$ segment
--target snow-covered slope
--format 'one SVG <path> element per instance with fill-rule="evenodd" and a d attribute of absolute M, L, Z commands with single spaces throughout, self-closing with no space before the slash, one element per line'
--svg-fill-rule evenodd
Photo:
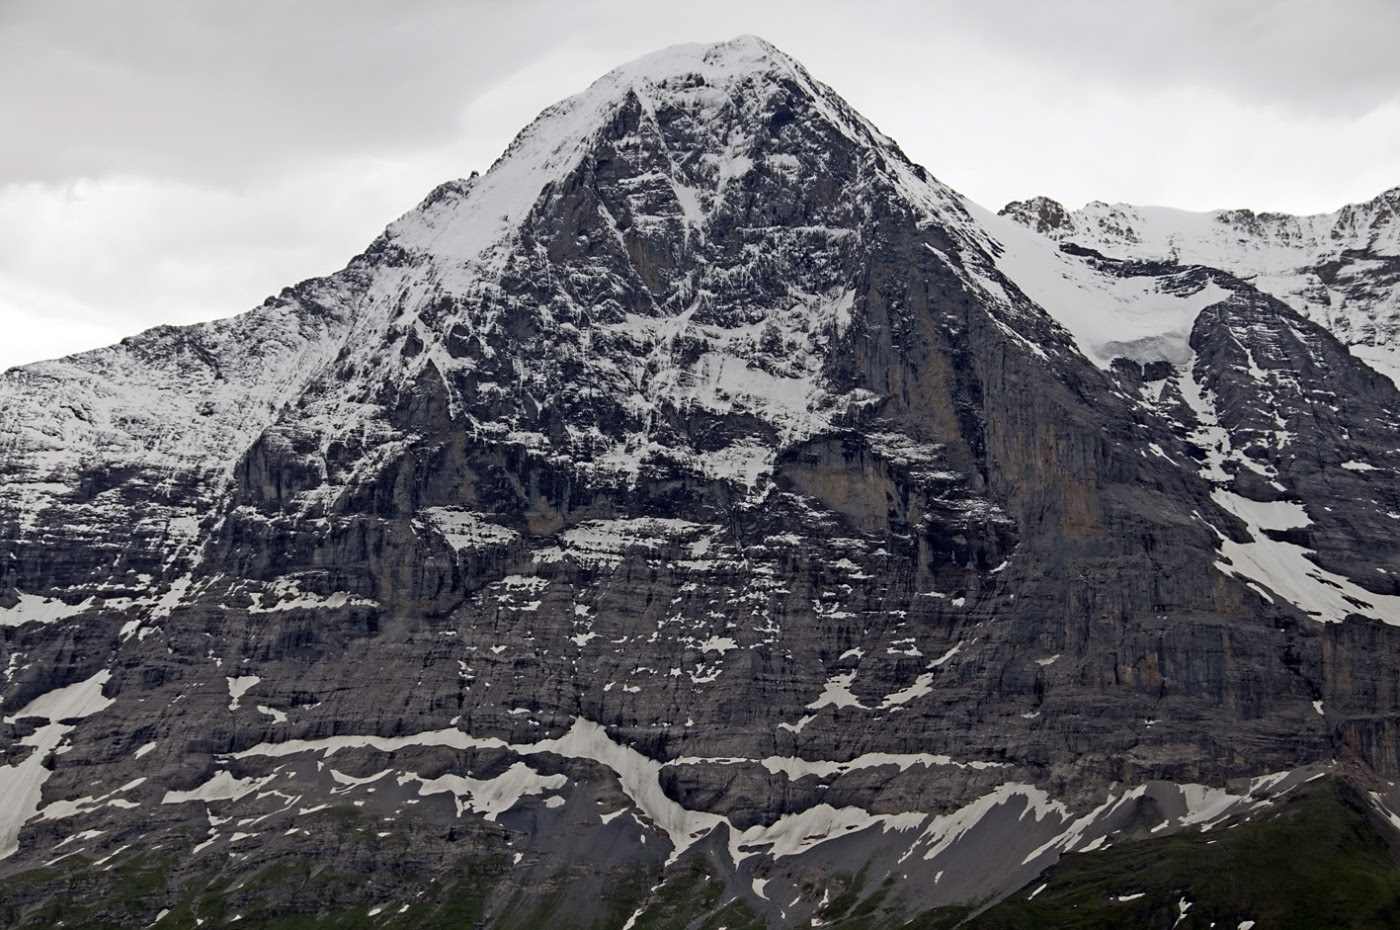
<path fill-rule="evenodd" d="M 1074 334 L 1078 346 L 1095 363 L 1106 369 L 1115 358 L 1128 358 L 1143 364 L 1163 360 L 1182 367 L 1191 360 L 1189 334 L 1201 310 L 1228 297 L 1230 292 L 1205 276 L 1186 274 L 1162 274 L 1160 268 L 1144 268 L 1119 275 L 1106 274 L 1082 256 L 1062 251 L 1054 242 L 1018 223 L 969 202 L 968 210 L 996 242 L 996 267 L 1030 298 Z"/>
<path fill-rule="evenodd" d="M 1196 264 L 1222 269 L 1275 296 L 1336 334 L 1354 353 L 1394 379 L 1400 375 L 1400 188 L 1394 188 L 1365 203 L 1348 205 L 1328 214 L 1300 216 L 1235 209 L 1200 213 L 1167 208 L 1093 202 L 1074 212 L 1045 197 L 1009 204 L 1000 213 L 1057 242 L 1073 243 L 1115 258 Z"/>

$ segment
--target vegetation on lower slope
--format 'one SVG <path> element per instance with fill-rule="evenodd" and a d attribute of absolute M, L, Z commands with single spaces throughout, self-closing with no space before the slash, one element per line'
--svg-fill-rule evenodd
<path fill-rule="evenodd" d="M 1350 785 L 1328 778 L 1300 786 L 1251 820 L 1159 837 L 1121 841 L 1104 850 L 1066 856 L 1038 880 L 962 925 L 972 930 L 1011 930 L 1015 928 L 1165 928 L 1228 928 L 1234 930 L 1251 922 L 1259 930 L 1322 930 L 1332 928 L 1400 928 L 1400 864 L 1376 824 L 1365 798 Z M 909 929 L 941 926 L 937 913 L 911 925 Z"/>
<path fill-rule="evenodd" d="M 0 926 L 20 928 L 221 927 L 299 930 L 492 928 L 496 930 L 615 930 L 630 922 L 631 930 L 764 930 L 766 917 L 742 896 L 700 849 L 668 868 L 659 882 L 646 870 L 606 875 L 511 877 L 516 854 L 499 830 L 459 831 L 453 837 L 455 857 L 446 871 L 431 868 L 418 842 L 378 830 L 375 819 L 344 809 L 324 812 L 315 849 L 299 848 L 253 864 L 228 853 L 190 857 L 162 848 L 126 852 L 98 863 L 74 856 L 0 881 Z M 1035 882 L 982 911 L 963 906 L 912 914 L 897 884 L 870 880 L 864 871 L 833 880 L 828 901 L 810 923 L 831 930 L 1019 930 L 1032 927 L 1095 930 L 1114 928 L 1305 930 L 1400 927 L 1400 864 L 1361 792 L 1329 777 L 1301 786 L 1247 820 L 1165 836 L 1118 840 L 1104 850 L 1068 855 Z M 601 908 L 586 905 L 585 884 L 605 881 Z"/>
<path fill-rule="evenodd" d="M 94 930 L 153 927 L 157 930 L 234 926 L 242 930 L 347 930 L 366 927 L 453 930 L 488 925 L 511 930 L 600 930 L 621 925 L 645 893 L 648 877 L 600 871 L 586 864 L 578 868 L 589 884 L 581 888 L 573 874 L 548 873 L 523 881 L 515 876 L 520 854 L 510 844 L 511 834 L 492 824 L 461 822 L 445 831 L 429 822 L 400 818 L 392 825 L 349 806 L 326 809 L 305 818 L 295 836 L 272 836 L 245 854 L 233 845 L 187 853 L 200 839 L 176 832 L 98 860 L 77 854 L 0 879 L 0 927 L 36 930 L 62 927 Z"/>

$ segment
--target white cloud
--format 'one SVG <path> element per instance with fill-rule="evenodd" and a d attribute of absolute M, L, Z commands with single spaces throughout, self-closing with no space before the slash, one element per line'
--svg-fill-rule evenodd
<path fill-rule="evenodd" d="M 412 165 L 352 162 L 320 163 L 232 190 L 150 178 L 118 176 L 59 184 L 31 183 L 0 188 L 0 311 L 8 326 L 0 367 L 100 345 L 159 323 L 184 323 L 224 316 L 250 308 L 269 294 L 306 277 L 335 270 L 372 240 L 387 220 L 413 205 L 393 198 Z"/>

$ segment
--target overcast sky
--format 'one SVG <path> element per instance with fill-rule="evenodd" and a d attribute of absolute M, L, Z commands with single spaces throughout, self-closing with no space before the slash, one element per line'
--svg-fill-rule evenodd
<path fill-rule="evenodd" d="M 1322 213 L 1400 185 L 1400 0 L 1012 0 L 865 2 L 736 0 L 521 2 L 422 0 L 0 0 L 0 368 L 102 345 L 160 322 L 193 322 L 241 312 L 287 284 L 337 269 L 439 182 L 485 168 L 534 114 L 626 60 L 671 44 L 759 34 L 798 58 L 938 177 L 989 208 L 1042 192 L 1076 208 L 1091 199 L 1203 209 L 1238 207 Z"/>

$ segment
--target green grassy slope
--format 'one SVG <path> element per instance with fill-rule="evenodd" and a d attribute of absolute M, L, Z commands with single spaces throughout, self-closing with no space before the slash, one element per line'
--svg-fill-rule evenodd
<path fill-rule="evenodd" d="M 1067 856 L 1035 882 L 963 925 L 974 930 L 1008 930 L 1012 928 L 1210 928 L 1236 928 L 1250 920 L 1258 930 L 1322 930 L 1326 928 L 1400 928 L 1400 866 L 1374 820 L 1365 799 L 1351 786 L 1327 777 L 1300 787 L 1249 821 L 1160 837 L 1118 842 L 1105 850 Z M 938 915 L 928 915 L 930 927 Z"/>

